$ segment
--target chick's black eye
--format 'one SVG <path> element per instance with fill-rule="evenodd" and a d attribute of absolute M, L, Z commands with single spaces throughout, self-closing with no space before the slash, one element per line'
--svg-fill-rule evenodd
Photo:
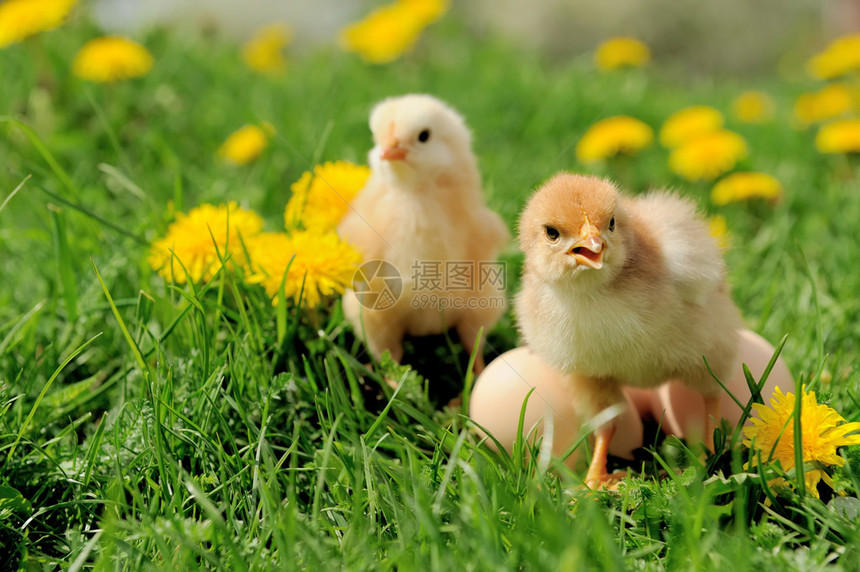
<path fill-rule="evenodd" d="M 615 219 L 616 218 L 612 217 L 609 222 L 608 229 L 611 232 L 613 232 L 615 228 Z"/>
<path fill-rule="evenodd" d="M 428 141 L 430 137 L 430 130 L 428 129 L 424 129 L 419 133 L 418 137 L 418 141 L 422 143 L 424 143 Z"/>
<path fill-rule="evenodd" d="M 559 232 L 556 228 L 547 225 L 545 228 L 546 235 L 549 240 L 555 242 L 559 237 Z"/>

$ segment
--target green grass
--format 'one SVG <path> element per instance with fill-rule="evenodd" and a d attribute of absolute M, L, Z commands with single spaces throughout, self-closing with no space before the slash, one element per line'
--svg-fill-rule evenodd
<path fill-rule="evenodd" d="M 613 176 L 634 192 L 670 184 L 728 220 L 733 246 L 727 255 L 734 295 L 750 327 L 775 343 L 788 334 L 783 356 L 796 376 L 807 384 L 826 368 L 817 393 L 851 421 L 860 420 L 860 277 L 857 245 L 860 193 L 857 161 L 816 154 L 813 133 L 791 127 L 792 99 L 814 82 L 768 74 L 751 81 L 701 77 L 693 81 L 658 64 L 650 69 L 605 75 L 595 74 L 588 57 L 555 63 L 520 53 L 516 46 L 467 33 L 454 14 L 433 28 L 416 52 L 387 67 L 369 67 L 332 47 L 295 58 L 282 78 L 260 77 L 243 68 L 235 45 L 213 38 L 154 32 L 144 39 L 158 63 L 145 78 L 111 86 L 92 85 L 69 76 L 70 57 L 96 31 L 79 18 L 63 28 L 3 51 L 0 135 L 0 568 L 247 569 L 622 569 L 815 569 L 831 564 L 849 571 L 860 566 L 857 519 L 860 457 L 855 449 L 835 476 L 846 497 L 770 491 L 765 474 L 745 474 L 746 449 L 737 445 L 703 462 L 676 439 L 655 440 L 628 469 L 634 476 L 617 494 L 585 492 L 578 476 L 554 464 L 543 468 L 521 441 L 512 456 L 495 454 L 479 443 L 464 412 L 439 406 L 462 387 L 465 355 L 451 356 L 446 344 L 414 344 L 413 360 L 440 361 L 443 366 L 426 375 L 389 363 L 370 369 L 336 302 L 313 315 L 289 308 L 282 328 L 263 291 L 241 286 L 224 273 L 205 286 L 174 288 L 146 265 L 147 244 L 164 232 L 174 213 L 204 202 L 234 200 L 263 214 L 271 231 L 280 227 L 290 184 L 317 161 L 343 159 L 363 163 L 370 144 L 366 120 L 371 105 L 386 96 L 418 91 L 436 94 L 462 111 L 473 131 L 489 203 L 513 226 L 533 186 L 561 168 Z M 742 166 L 778 176 L 787 189 L 781 203 L 708 207 L 708 186 L 683 182 L 668 171 L 665 150 L 655 145 L 633 160 L 586 168 L 576 162 L 573 147 L 584 129 L 597 119 L 627 112 L 656 127 L 671 113 L 688 104 L 707 103 L 727 112 L 732 98 L 752 85 L 775 97 L 777 120 L 760 127 L 728 122 L 747 139 L 752 153 Z M 257 163 L 237 169 L 215 161 L 215 149 L 241 123 L 271 121 L 279 135 Z M 488 337 L 498 352 L 518 345 L 509 314 Z M 522 261 L 513 245 L 505 257 L 516 270 Z M 517 270 L 512 271 L 508 294 L 517 291 Z M 393 391 L 382 376 L 400 381 Z"/>

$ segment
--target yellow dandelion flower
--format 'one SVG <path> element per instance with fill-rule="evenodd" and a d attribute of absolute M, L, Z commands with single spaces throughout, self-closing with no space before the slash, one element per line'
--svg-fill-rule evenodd
<path fill-rule="evenodd" d="M 815 143 L 818 150 L 822 153 L 860 153 L 860 119 L 855 118 L 836 121 L 825 125 L 821 127 L 816 137 Z"/>
<path fill-rule="evenodd" d="M 165 236 L 152 243 L 148 259 L 150 266 L 166 279 L 182 284 L 189 280 L 193 282 L 208 281 L 222 268 L 222 259 L 238 266 L 244 261 L 244 250 L 242 245 L 261 232 L 263 225 L 263 219 L 254 212 L 239 207 L 236 203 L 231 201 L 225 205 L 202 204 L 185 214 L 180 213 L 169 227 Z"/>
<path fill-rule="evenodd" d="M 804 386 L 801 401 L 801 430 L 802 456 L 804 463 L 815 463 L 826 466 L 844 466 L 844 459 L 836 453 L 838 447 L 860 444 L 860 422 L 847 423 L 843 417 L 830 407 L 817 403 L 815 392 L 806 392 Z M 769 406 L 761 404 L 752 405 L 758 416 L 751 419 L 752 425 L 744 428 L 745 446 L 757 448 L 764 463 L 771 459 L 778 460 L 785 472 L 795 468 L 795 447 L 793 414 L 795 405 L 795 395 L 791 393 L 784 394 L 777 386 Z M 832 487 L 834 482 L 821 468 L 814 468 L 806 471 L 805 478 L 807 489 L 818 497 L 817 486 L 822 479 Z M 758 462 L 754 459 L 753 466 Z"/>
<path fill-rule="evenodd" d="M 437 21 L 450 9 L 451 0 L 398 0 L 398 4 L 405 10 L 410 11 L 414 17 L 425 25 L 428 25 Z"/>
<path fill-rule="evenodd" d="M 144 46 L 127 38 L 116 36 L 105 36 L 88 41 L 80 50 L 73 61 L 72 71 L 75 75 L 83 79 L 104 83 L 109 83 L 142 76 L 147 74 L 153 66 L 153 57 Z"/>
<path fill-rule="evenodd" d="M 583 163 L 593 163 L 622 153 L 627 154 L 634 154 L 647 147 L 652 143 L 654 136 L 653 129 L 642 121 L 629 116 L 615 116 L 596 122 L 585 132 L 576 147 L 577 158 Z"/>
<path fill-rule="evenodd" d="M 716 215 L 708 219 L 709 232 L 721 249 L 727 249 L 730 244 L 727 222 L 724 216 L 720 215 Z"/>
<path fill-rule="evenodd" d="M 396 4 L 391 4 L 376 9 L 362 20 L 346 27 L 341 33 L 340 42 L 344 50 L 356 53 L 367 62 L 378 64 L 388 63 L 400 57 L 414 46 L 423 28 L 421 22 Z"/>
<path fill-rule="evenodd" d="M 825 50 L 810 59 L 807 64 L 807 71 L 813 77 L 820 79 L 830 79 L 841 76 L 850 72 L 860 70 L 860 34 L 854 34 L 835 39 Z"/>
<path fill-rule="evenodd" d="M 767 174 L 758 172 L 737 172 L 729 175 L 718 182 L 712 189 L 711 198 L 713 204 L 720 205 L 747 200 L 753 198 L 762 198 L 770 200 L 778 199 L 783 194 L 783 187 L 777 179 Z"/>
<path fill-rule="evenodd" d="M 370 168 L 346 161 L 338 161 L 316 166 L 313 171 L 306 171 L 291 187 L 292 195 L 285 209 L 285 227 L 294 228 L 300 224 L 306 229 L 313 229 L 321 231 L 334 229 L 346 213 L 349 204 L 364 186 L 370 174 Z"/>
<path fill-rule="evenodd" d="M 245 125 L 229 135 L 217 151 L 217 155 L 226 161 L 236 165 L 244 165 L 253 161 L 259 157 L 268 144 L 269 135 L 263 127 L 256 125 Z"/>
<path fill-rule="evenodd" d="M 44 31 L 48 31 L 60 27 L 78 0 L 7 0 L 0 4 L 0 48 L 20 42 L 29 37 Z"/>
<path fill-rule="evenodd" d="M 598 69 L 606 71 L 613 70 L 623 67 L 641 67 L 648 63 L 652 57 L 649 47 L 643 42 L 633 37 L 616 37 L 605 41 L 599 45 L 595 53 L 595 63 Z"/>
<path fill-rule="evenodd" d="M 315 307 L 319 305 L 323 297 L 341 294 L 351 285 L 354 275 L 361 262 L 361 255 L 353 246 L 340 240 L 335 232 L 294 231 L 290 233 L 263 233 L 248 242 L 251 273 L 248 282 L 262 285 L 273 300 L 273 304 L 277 304 L 279 291 L 283 284 L 285 296 L 298 302 L 300 295 L 302 307 Z"/>
<path fill-rule="evenodd" d="M 724 123 L 724 117 L 719 111 L 712 107 L 703 105 L 697 105 L 682 109 L 667 118 L 660 130 L 659 137 L 661 144 L 668 148 L 674 148 L 690 140 L 705 134 L 720 130 Z"/>
<path fill-rule="evenodd" d="M 852 90 L 848 85 L 841 83 L 834 83 L 824 87 L 816 92 L 803 94 L 798 97 L 795 103 L 794 114 L 801 123 L 806 124 L 821 122 L 850 113 L 857 108 Z"/>
<path fill-rule="evenodd" d="M 672 171 L 691 181 L 704 180 L 712 180 L 733 168 L 747 153 L 747 144 L 741 136 L 728 130 L 719 130 L 690 140 L 673 150 L 669 157 L 669 166 Z"/>
<path fill-rule="evenodd" d="M 734 116 L 741 121 L 747 123 L 761 123 L 772 118 L 774 114 L 774 103 L 772 99 L 768 94 L 757 91 L 747 91 L 738 96 L 732 103 L 732 108 Z"/>
<path fill-rule="evenodd" d="M 243 61 L 252 70 L 264 73 L 274 73 L 286 69 L 286 60 L 283 50 L 292 41 L 292 31 L 284 24 L 276 23 L 264 27 L 257 31 L 255 35 L 243 45 L 242 50 Z"/>
<path fill-rule="evenodd" d="M 413 48 L 426 26 L 439 18 L 447 11 L 450 3 L 446 0 L 400 0 L 394 3 L 382 6 L 374 10 L 363 19 L 347 26 L 342 30 L 339 38 L 341 47 L 347 51 L 356 53 L 367 62 L 377 64 L 388 63 L 398 58 Z"/>

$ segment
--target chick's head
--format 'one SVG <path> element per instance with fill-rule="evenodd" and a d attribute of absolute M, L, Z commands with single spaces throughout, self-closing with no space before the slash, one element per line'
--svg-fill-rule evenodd
<path fill-rule="evenodd" d="M 409 180 L 432 177 L 451 172 L 463 167 L 471 168 L 474 163 L 471 147 L 471 136 L 461 116 L 441 101 L 429 95 L 412 94 L 385 100 L 376 105 L 371 114 L 369 122 L 375 144 L 368 157 L 373 171 L 390 172 L 400 179 Z"/>
<path fill-rule="evenodd" d="M 576 277 L 591 280 L 608 279 L 624 263 L 625 247 L 622 235 L 628 221 L 624 210 L 620 206 L 618 189 L 610 182 L 596 177 L 559 173 L 542 185 L 530 199 L 519 221 L 519 242 L 526 255 L 527 269 L 547 281 L 556 282 Z"/>

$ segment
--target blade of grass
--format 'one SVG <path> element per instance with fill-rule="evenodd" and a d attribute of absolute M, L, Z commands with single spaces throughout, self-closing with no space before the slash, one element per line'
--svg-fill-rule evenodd
<path fill-rule="evenodd" d="M 529 400 L 534 392 L 536 391 L 536 387 L 532 387 L 526 395 L 521 406 L 518 418 L 516 437 L 512 448 L 511 457 L 514 463 L 514 466 L 518 468 L 522 467 L 525 461 L 525 453 L 526 447 L 525 443 L 526 437 L 524 434 L 525 416 Z"/>
<path fill-rule="evenodd" d="M 127 176 L 125 174 L 115 167 L 106 163 L 98 163 L 98 169 L 107 175 L 114 178 L 121 186 L 138 199 L 143 200 L 147 200 L 148 196 L 142 189 Z"/>
<path fill-rule="evenodd" d="M 66 199 L 42 186 L 37 186 L 37 188 L 54 200 L 69 207 L 94 220 L 106 227 L 143 245 L 149 245 L 149 241 L 129 231 L 121 225 L 112 222 L 98 215 L 86 208 L 72 201 Z"/>
<path fill-rule="evenodd" d="M 115 152 L 122 163 L 127 168 L 130 164 L 123 148 L 120 144 L 115 131 L 111 125 L 103 109 L 94 98 L 91 89 L 85 89 L 86 96 L 93 108 L 99 121 L 103 128 Z"/>
<path fill-rule="evenodd" d="M 66 171 L 59 164 L 47 147 L 33 129 L 23 122 L 15 118 L 7 116 L 0 116 L 0 123 L 9 123 L 17 127 L 21 130 L 43 158 L 73 200 L 77 200 L 80 196 L 80 192 Z"/>
<path fill-rule="evenodd" d="M 22 438 L 47 392 L 64 368 L 76 357 L 94 341 L 103 334 L 101 332 L 91 338 L 72 352 L 66 358 L 55 370 L 42 389 L 26 418 L 19 429 L 15 440 L 12 444 L 7 454 L 7 463 L 11 460 L 17 446 Z"/>
<path fill-rule="evenodd" d="M 78 572 L 83 569 L 93 549 L 97 546 L 102 535 L 103 531 L 99 530 L 93 536 L 82 548 L 68 570 L 68 572 Z"/>
<path fill-rule="evenodd" d="M 711 376 L 730 397 L 738 406 L 739 408 L 743 409 L 744 405 L 740 402 L 728 388 L 716 375 L 712 370 L 708 362 L 707 358 L 703 356 L 704 362 L 708 371 Z"/>
<path fill-rule="evenodd" d="M 432 507 L 432 513 L 438 517 L 441 515 L 442 507 L 442 503 L 449 485 L 452 481 L 455 469 L 459 464 L 458 460 L 459 452 L 468 433 L 467 431 L 462 431 L 458 437 L 451 452 L 444 472 L 441 481 L 438 486 Z"/>
<path fill-rule="evenodd" d="M 277 302 L 275 310 L 276 312 L 276 321 L 277 343 L 279 348 L 284 352 L 284 342 L 287 336 L 287 308 L 285 286 L 290 267 L 295 259 L 295 253 L 288 263 L 281 278 L 280 284 L 276 298 Z"/>
<path fill-rule="evenodd" d="M 210 519 L 222 540 L 234 557 L 230 562 L 233 569 L 243 571 L 248 570 L 245 560 L 242 556 L 232 537 L 222 514 L 202 490 L 201 492 L 190 476 L 184 479 L 185 486 L 202 510 L 205 515 Z"/>
<path fill-rule="evenodd" d="M 466 372 L 464 383 L 464 388 L 462 394 L 462 410 L 466 415 L 469 410 L 469 404 L 473 385 L 475 380 L 474 367 L 474 363 L 477 357 L 477 351 L 473 351 L 470 355 Z M 484 346 L 481 342 L 483 342 L 484 329 L 482 326 L 479 330 L 473 345 L 475 348 Z"/>
<path fill-rule="evenodd" d="M 106 422 L 106 417 L 102 416 L 98 423 L 96 430 L 90 441 L 89 447 L 85 458 L 86 460 L 86 470 L 84 475 L 83 484 L 85 488 L 89 486 L 90 481 L 96 462 L 96 460 L 107 423 Z"/>
<path fill-rule="evenodd" d="M 11 328 L 9 332 L 0 343 L 0 355 L 4 355 L 13 345 L 14 338 L 20 330 L 24 327 L 39 313 L 48 300 L 41 300 L 30 310 L 23 315 Z"/>
<path fill-rule="evenodd" d="M 811 293 L 815 314 L 816 336 L 817 362 L 821 363 L 825 360 L 824 343 L 824 337 L 822 316 L 816 280 L 804 251 L 800 244 L 795 241 L 796 250 L 799 254 L 803 263 L 803 269 L 806 276 L 809 281 L 811 289 Z"/>
<path fill-rule="evenodd" d="M 33 175 L 27 175 L 18 185 L 6 198 L 0 206 L 0 212 L 2 212 L 7 205 L 16 194 L 23 188 L 25 184 Z"/>
<path fill-rule="evenodd" d="M 343 413 L 337 415 L 332 424 L 328 435 L 325 440 L 320 465 L 318 468 L 318 474 L 314 490 L 311 513 L 311 518 L 315 521 L 320 520 L 322 492 L 325 486 L 329 460 L 331 456 L 339 423 L 343 418 Z"/>
<path fill-rule="evenodd" d="M 777 361 L 783 350 L 788 338 L 788 334 L 785 334 L 774 351 L 765 369 L 757 382 L 754 379 L 751 372 L 746 364 L 743 364 L 743 369 L 745 380 L 750 391 L 750 398 L 745 406 L 741 406 L 742 411 L 739 419 L 735 426 L 731 441 L 733 450 L 741 436 L 744 425 L 751 415 L 752 406 L 757 403 L 762 405 L 764 401 L 761 393 Z"/>
<path fill-rule="evenodd" d="M 396 398 L 400 391 L 407 377 L 408 373 L 404 372 L 404 373 L 394 390 L 392 395 L 388 402 L 369 429 L 365 432 L 363 436 L 365 440 L 369 439 L 382 424 L 386 420 L 389 411 L 394 403 Z"/>
<path fill-rule="evenodd" d="M 136 362 L 141 372 L 148 377 L 149 370 L 139 348 L 130 333 L 118 309 L 115 304 L 105 283 L 100 274 L 93 258 L 89 258 L 99 283 L 111 307 L 113 314 L 117 321 L 122 333 L 134 356 Z"/>
<path fill-rule="evenodd" d="M 797 489 L 800 495 L 804 496 L 806 492 L 805 474 L 804 470 L 803 451 L 802 412 L 803 384 L 799 375 L 795 383 L 795 403 L 793 415 L 794 443 L 794 448 L 795 466 L 798 475 L 796 482 Z"/>
<path fill-rule="evenodd" d="M 67 314 L 66 318 L 68 322 L 73 323 L 77 321 L 77 306 L 78 302 L 77 281 L 72 261 L 74 260 L 68 241 L 64 215 L 61 209 L 49 204 L 48 208 L 53 221 L 54 234 L 55 254 L 57 261 L 58 280 L 62 287 L 63 299 Z"/>

